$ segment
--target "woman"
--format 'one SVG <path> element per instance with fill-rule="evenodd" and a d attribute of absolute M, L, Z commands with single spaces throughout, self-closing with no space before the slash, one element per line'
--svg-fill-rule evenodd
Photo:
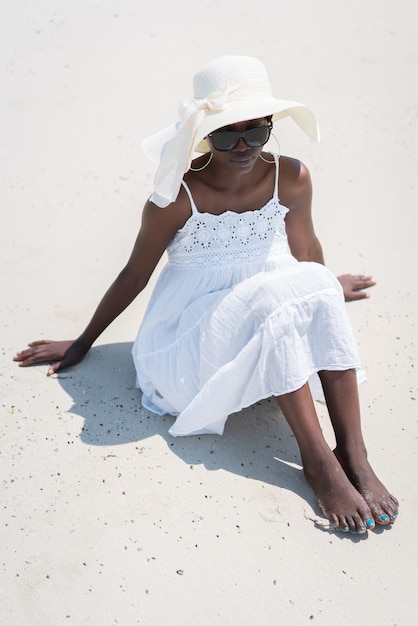
<path fill-rule="evenodd" d="M 194 76 L 194 99 L 182 103 L 179 122 L 144 141 L 145 152 L 159 163 L 153 194 L 144 207 L 141 227 L 129 261 L 105 295 L 86 329 L 77 340 L 63 342 L 37 341 L 14 357 L 23 366 L 44 361 L 55 361 L 47 373 L 52 374 L 81 360 L 99 335 L 142 291 L 166 248 L 169 259 L 158 280 L 132 350 L 143 404 L 148 410 L 178 416 L 170 431 L 175 436 L 203 433 L 222 433 L 228 415 L 265 397 L 275 396 L 297 439 L 306 476 L 331 524 L 345 532 L 364 533 L 376 523 L 387 524 L 396 520 L 398 503 L 379 481 L 369 465 L 361 431 L 356 372 L 359 362 L 343 299 L 364 298 L 363 288 L 374 284 L 370 277 L 344 275 L 339 282 L 324 266 L 322 250 L 313 227 L 311 213 L 311 184 L 308 169 L 298 160 L 261 152 L 270 137 L 273 122 L 289 115 L 315 141 L 320 136 L 313 113 L 298 103 L 274 99 L 263 64 L 249 57 L 229 56 L 211 62 Z M 338 445 L 333 453 L 323 438 L 307 380 L 316 372 L 320 378 Z M 192 160 L 197 151 L 203 155 Z"/>

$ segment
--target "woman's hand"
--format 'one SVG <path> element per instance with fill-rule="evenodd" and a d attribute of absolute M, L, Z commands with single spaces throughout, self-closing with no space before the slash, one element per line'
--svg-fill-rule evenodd
<path fill-rule="evenodd" d="M 13 360 L 19 362 L 19 366 L 23 367 L 45 362 L 53 362 L 46 375 L 50 376 L 58 371 L 78 363 L 83 359 L 89 348 L 82 345 L 80 341 L 76 340 L 60 341 L 41 340 L 29 343 L 28 348 L 17 353 Z"/>
<path fill-rule="evenodd" d="M 376 283 L 371 276 L 361 275 L 344 274 L 337 277 L 343 288 L 344 296 L 346 302 L 362 299 L 369 298 L 370 294 L 364 291 L 366 289 L 375 285 Z"/>

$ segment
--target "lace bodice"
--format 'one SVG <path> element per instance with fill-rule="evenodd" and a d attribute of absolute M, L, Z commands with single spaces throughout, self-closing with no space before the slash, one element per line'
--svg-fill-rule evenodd
<path fill-rule="evenodd" d="M 258 210 L 245 212 L 240 214 L 230 211 L 217 215 L 205 213 L 194 212 L 183 228 L 179 230 L 168 248 L 168 259 L 171 266 L 181 269 L 188 269 L 236 264 L 237 263 L 272 259 L 288 252 L 284 218 L 288 211 L 287 207 L 282 206 L 277 198 L 272 198 L 265 206 Z"/>

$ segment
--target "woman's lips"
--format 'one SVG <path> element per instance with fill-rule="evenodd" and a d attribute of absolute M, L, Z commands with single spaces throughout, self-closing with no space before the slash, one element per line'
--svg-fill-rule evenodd
<path fill-rule="evenodd" d="M 240 157 L 236 156 L 237 157 L 232 157 L 231 160 L 232 162 L 243 166 L 246 165 L 250 164 L 253 159 L 253 157 L 251 156 Z"/>

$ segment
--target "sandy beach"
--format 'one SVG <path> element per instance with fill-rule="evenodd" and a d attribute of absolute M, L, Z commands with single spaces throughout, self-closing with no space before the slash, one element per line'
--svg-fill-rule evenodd
<path fill-rule="evenodd" d="M 199 5 L 188 0 L 145 4 L 129 0 L 73 2 L 2 0 L 0 21 L 1 349 L 1 543 L 0 622 L 8 626 L 134 626 L 191 626 L 344 625 L 414 626 L 417 622 L 418 542 L 414 524 L 417 513 L 418 296 L 415 276 L 418 142 L 418 9 L 415 2 L 302 0 L 294 3 L 207 0 Z M 142 154 L 141 139 L 174 121 L 179 100 L 191 94 L 190 75 L 205 62 L 223 54 L 246 54 L 258 57 L 267 66 L 276 96 L 305 103 L 317 114 L 323 141 L 314 145 L 288 120 L 275 126 L 282 154 L 299 157 L 310 169 L 314 187 L 314 219 L 328 266 L 335 274 L 369 272 L 378 281 L 367 300 L 347 305 L 368 381 L 360 387 L 363 426 L 372 466 L 400 502 L 400 515 L 394 527 L 381 527 L 361 537 L 328 530 L 314 497 L 303 476 L 297 444 L 274 401 L 266 400 L 229 418 L 224 436 L 173 438 L 167 432 L 174 418 L 157 416 L 142 409 L 130 351 L 153 284 L 105 331 L 81 365 L 47 378 L 47 365 L 20 369 L 12 357 L 32 339 L 72 339 L 84 328 L 104 291 L 126 262 L 139 228 L 142 206 L 151 192 L 155 166 Z M 317 407 L 328 442 L 334 443 L 324 404 Z"/>

